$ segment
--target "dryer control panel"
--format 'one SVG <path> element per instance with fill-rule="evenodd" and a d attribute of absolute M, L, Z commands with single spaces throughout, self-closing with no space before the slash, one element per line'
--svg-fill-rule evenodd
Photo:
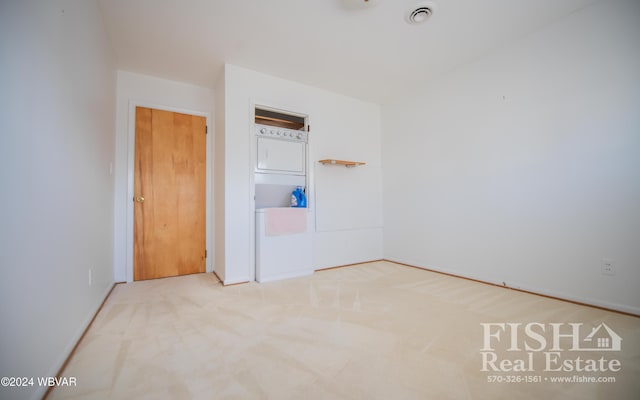
<path fill-rule="evenodd" d="M 307 132 L 303 131 L 264 125 L 256 124 L 256 135 L 260 137 L 267 137 L 272 139 L 276 139 L 287 140 L 306 143 L 308 137 Z"/>

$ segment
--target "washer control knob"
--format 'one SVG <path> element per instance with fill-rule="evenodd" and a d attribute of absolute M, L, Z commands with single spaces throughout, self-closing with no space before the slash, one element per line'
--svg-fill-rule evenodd
<path fill-rule="evenodd" d="M 298 139 L 302 139 L 302 137 L 303 135 L 299 133 L 298 133 L 296 137 Z"/>
<path fill-rule="evenodd" d="M 259 132 L 262 134 L 265 134 L 267 132 L 266 128 L 261 128 Z"/>

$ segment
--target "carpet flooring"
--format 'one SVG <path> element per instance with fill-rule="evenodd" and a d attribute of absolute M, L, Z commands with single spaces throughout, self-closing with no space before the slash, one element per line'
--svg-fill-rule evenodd
<path fill-rule="evenodd" d="M 478 399 L 640 399 L 640 318 L 583 306 L 381 261 L 317 272 L 308 277 L 261 284 L 255 283 L 223 287 L 213 274 L 200 274 L 117 285 L 69 362 L 62 376 L 77 378 L 76 387 L 59 387 L 50 392 L 49 399 Z M 619 351 L 571 351 L 573 322 L 581 342 L 603 323 L 622 339 Z M 615 337 L 599 339 L 599 345 L 615 345 Z M 586 383 L 579 380 L 612 378 L 616 381 Z M 554 328 L 563 336 L 557 336 L 558 349 L 553 348 Z M 578 381 L 561 383 L 551 381 L 560 377 Z"/>

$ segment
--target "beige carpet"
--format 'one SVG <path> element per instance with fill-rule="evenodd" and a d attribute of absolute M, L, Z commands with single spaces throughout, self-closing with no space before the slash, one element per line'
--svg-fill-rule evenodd
<path fill-rule="evenodd" d="M 49 399 L 386 399 L 640 399 L 640 318 L 632 317 L 492 286 L 386 262 L 376 262 L 315 273 L 310 277 L 270 283 L 222 287 L 211 273 L 117 285 L 63 373 L 65 377 L 77 377 L 77 387 L 54 389 Z M 621 352 L 561 352 L 562 359 L 613 357 L 621 362 L 620 371 L 605 373 L 544 372 L 543 351 L 534 353 L 535 372 L 482 372 L 483 323 L 541 323 L 549 329 L 549 323 L 583 323 L 584 335 L 603 322 L 622 338 Z M 616 383 L 552 383 L 551 377 L 572 376 L 615 377 Z M 499 360 L 525 358 L 526 351 L 506 351 L 504 340 L 512 336 L 503 334 L 499 343 L 493 338 Z M 506 383 L 505 379 L 541 379 L 537 382 Z M 500 375 L 503 383 L 486 381 L 493 375 Z M 563 347 L 570 347 L 571 339 L 562 339 Z M 539 342 L 529 339 L 527 343 L 539 348 Z M 552 337 L 545 331 L 549 349 Z M 507 378 L 514 375 L 540 378 Z"/>

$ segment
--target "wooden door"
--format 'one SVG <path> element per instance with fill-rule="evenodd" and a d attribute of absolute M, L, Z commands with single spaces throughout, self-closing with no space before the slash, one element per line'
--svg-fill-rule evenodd
<path fill-rule="evenodd" d="M 141 107 L 136 107 L 134 195 L 134 280 L 141 280 L 196 273 L 205 272 L 206 202 L 206 121 L 204 117 L 195 116 Z"/>

